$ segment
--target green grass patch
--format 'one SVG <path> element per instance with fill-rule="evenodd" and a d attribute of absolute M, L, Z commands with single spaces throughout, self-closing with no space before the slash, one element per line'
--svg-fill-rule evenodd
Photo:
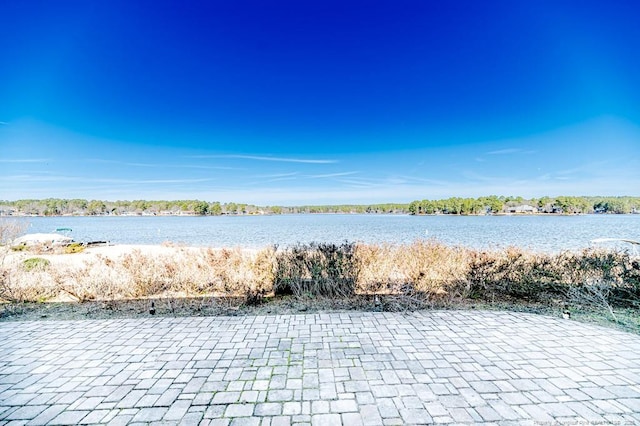
<path fill-rule="evenodd" d="M 22 266 L 25 271 L 42 271 L 47 269 L 50 265 L 50 261 L 46 259 L 36 257 L 34 258 L 25 259 L 22 263 Z"/>

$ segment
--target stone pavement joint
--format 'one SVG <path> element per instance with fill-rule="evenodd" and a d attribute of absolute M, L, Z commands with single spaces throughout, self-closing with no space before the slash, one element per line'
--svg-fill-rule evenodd
<path fill-rule="evenodd" d="M 421 311 L 409 313 L 344 312 L 291 315 L 128 319 L 0 323 L 0 426 L 55 424 L 315 425 L 468 424 L 533 424 L 537 422 L 577 424 L 640 424 L 640 336 L 571 321 L 522 313 L 462 311 Z"/>

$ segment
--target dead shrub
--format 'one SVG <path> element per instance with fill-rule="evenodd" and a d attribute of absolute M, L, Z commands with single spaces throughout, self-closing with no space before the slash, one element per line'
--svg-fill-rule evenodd
<path fill-rule="evenodd" d="M 128 296 L 134 298 L 156 295 L 170 289 L 171 283 L 174 278 L 170 272 L 175 271 L 174 260 L 163 256 L 155 256 L 144 254 L 139 250 L 134 250 L 132 253 L 123 255 L 120 260 L 120 264 L 129 275 L 131 279 L 131 285 Z"/>
<path fill-rule="evenodd" d="M 202 254 L 204 262 L 200 263 L 198 267 L 207 277 L 208 291 L 218 294 L 233 297 L 245 297 L 248 303 L 257 303 L 266 296 L 273 293 L 274 248 L 270 248 L 254 251 L 238 248 L 234 249 L 206 249 Z"/>
<path fill-rule="evenodd" d="M 15 263 L 1 272 L 4 276 L 2 290 L 0 295 L 0 299 L 9 302 L 42 302 L 57 296 L 58 292 L 56 284 L 52 277 L 51 273 L 55 268 L 50 267 L 34 269 L 27 271 L 19 264 Z"/>
<path fill-rule="evenodd" d="M 0 301 L 4 301 L 11 302 L 20 300 L 21 295 L 17 294 L 16 288 L 12 280 L 14 273 L 11 267 L 6 264 L 6 258 L 10 251 L 12 242 L 23 232 L 26 227 L 26 223 L 15 220 L 2 219 L 0 222 Z"/>
<path fill-rule="evenodd" d="M 399 251 L 399 247 L 391 244 L 358 244 L 356 247 L 356 257 L 358 272 L 358 277 L 356 289 L 359 294 L 388 294 L 393 293 L 406 282 L 406 277 L 401 266 L 398 262 Z"/>
<path fill-rule="evenodd" d="M 614 321 L 618 321 L 610 302 L 612 293 L 612 288 L 610 284 L 603 282 L 593 282 L 591 283 L 586 283 L 583 285 L 569 287 L 567 293 L 568 299 L 571 304 L 587 308 L 593 310 L 602 310 L 607 311 Z"/>
<path fill-rule="evenodd" d="M 443 296 L 456 289 L 465 278 L 467 251 L 461 248 L 447 246 L 433 241 L 417 241 L 399 251 L 400 257 L 397 262 L 402 266 L 408 281 L 417 292 L 433 295 Z"/>
<path fill-rule="evenodd" d="M 357 249 L 359 269 L 358 291 L 363 294 L 369 294 L 373 293 L 395 295 L 421 294 L 433 298 L 452 297 L 460 292 L 460 287 L 465 281 L 467 270 L 467 250 L 459 247 L 451 247 L 431 241 L 417 241 L 408 245 L 358 245 Z"/>
<path fill-rule="evenodd" d="M 477 251 L 470 252 L 470 256 L 467 277 L 467 296 L 473 298 L 493 299 L 506 297 L 511 298 L 529 300 L 538 300 L 549 297 L 553 294 L 562 294 L 562 286 L 566 284 L 563 276 L 567 274 L 563 269 L 562 255 L 553 255 L 528 252 L 518 248 L 511 247 L 504 250 L 495 252 Z"/>
<path fill-rule="evenodd" d="M 567 269 L 573 271 L 572 284 L 580 290 L 591 292 L 592 287 L 597 283 L 597 291 L 606 296 L 606 302 L 612 306 L 626 308 L 640 308 L 640 261 L 626 252 L 599 250 L 589 249 L 577 254 L 570 255 L 567 261 Z"/>
<path fill-rule="evenodd" d="M 261 250 L 225 249 L 199 249 L 183 247 L 165 247 L 158 253 L 148 253 L 136 250 L 116 258 L 101 256 L 89 257 L 82 265 L 56 261 L 66 255 L 43 256 L 53 261 L 49 263 L 30 259 L 26 268 L 24 253 L 12 253 L 12 262 L 0 262 L 0 299 L 6 301 L 41 301 L 53 299 L 63 294 L 79 301 L 143 298 L 215 297 L 243 300 L 245 304 L 260 304 L 266 296 L 291 294 L 301 298 L 355 299 L 359 297 L 374 301 L 373 309 L 390 310 L 414 309 L 446 304 L 465 298 L 491 302 L 496 300 L 571 304 L 596 307 L 610 311 L 619 307 L 640 308 L 640 261 L 627 253 L 590 250 L 552 254 L 542 254 L 515 248 L 492 251 L 482 251 L 446 246 L 434 241 L 418 241 L 407 245 L 376 244 L 300 244 L 287 248 L 269 247 Z"/>
<path fill-rule="evenodd" d="M 73 267 L 66 267 L 60 266 L 53 268 L 51 275 L 56 284 L 59 291 L 72 297 L 80 302 L 99 300 L 115 300 L 128 298 L 130 294 L 130 289 L 133 284 L 130 279 L 122 268 L 116 268 L 105 264 L 99 260 L 92 262 L 84 262 L 83 266 Z"/>
<path fill-rule="evenodd" d="M 346 242 L 340 245 L 320 243 L 301 244 L 282 250 L 276 251 L 276 256 L 274 278 L 274 291 L 276 295 L 292 294 L 299 297 L 305 295 L 335 297 L 340 298 L 354 296 L 358 276 L 358 266 L 355 258 L 356 252 L 354 243 Z"/>
<path fill-rule="evenodd" d="M 598 295 L 605 295 L 607 304 L 623 307 L 638 307 L 640 299 L 640 265 L 626 253 L 589 249 L 578 252 L 565 252 L 557 254 L 544 254 L 529 252 L 514 248 L 502 251 L 492 252 L 470 252 L 470 259 L 467 277 L 467 297 L 489 300 L 508 298 L 530 301 L 542 301 L 559 300 L 566 303 L 574 303 L 581 298 L 592 298 Z M 594 282 L 599 284 L 594 288 Z"/>

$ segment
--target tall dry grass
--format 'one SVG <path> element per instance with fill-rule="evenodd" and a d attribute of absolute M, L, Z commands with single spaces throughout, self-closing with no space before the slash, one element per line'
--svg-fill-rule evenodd
<path fill-rule="evenodd" d="M 11 250 L 11 242 L 20 235 L 26 227 L 25 223 L 19 221 L 2 219 L 0 222 L 0 301 L 4 299 L 10 301 L 21 300 L 24 296 L 20 294 L 14 295 L 15 290 L 12 280 L 12 273 L 6 262 L 7 257 Z"/>
<path fill-rule="evenodd" d="M 447 246 L 433 241 L 417 241 L 409 245 L 392 245 L 388 244 L 374 245 L 358 245 L 356 252 L 359 273 L 358 282 L 358 292 L 362 294 L 393 294 L 413 292 L 440 296 L 456 292 L 465 279 L 467 271 L 467 260 L 469 251 L 463 248 Z"/>
<path fill-rule="evenodd" d="M 243 297 L 249 303 L 259 303 L 265 296 L 285 294 L 347 298 L 359 295 L 382 295 L 414 298 L 445 303 L 457 300 L 508 300 L 597 304 L 610 308 L 618 306 L 640 308 L 640 262 L 627 253 L 587 250 L 577 253 L 544 254 L 513 248 L 491 251 L 483 251 L 448 246 L 432 241 L 418 241 L 408 245 L 310 244 L 281 249 L 269 247 L 261 250 L 172 248 L 169 252 L 151 254 L 137 250 L 117 257 L 95 256 L 85 262 L 30 262 L 39 267 L 25 268 L 21 261 L 2 263 L 0 298 L 6 301 L 42 301 L 65 297 L 75 300 L 111 300 L 167 296 L 178 297 L 208 296 L 223 297 Z"/>
<path fill-rule="evenodd" d="M 0 292 L 0 298 L 10 301 L 40 301 L 55 298 L 70 298 L 81 301 L 94 300 L 110 300 L 168 296 L 176 297 L 213 296 L 260 298 L 268 295 L 272 291 L 274 252 L 272 248 L 256 251 L 236 249 L 200 249 L 176 248 L 168 253 L 153 254 L 136 250 L 118 257 L 97 256 L 83 262 L 52 262 L 48 267 L 37 270 L 27 270 L 18 262 L 14 262 L 6 273 L 12 277 L 10 291 Z"/>

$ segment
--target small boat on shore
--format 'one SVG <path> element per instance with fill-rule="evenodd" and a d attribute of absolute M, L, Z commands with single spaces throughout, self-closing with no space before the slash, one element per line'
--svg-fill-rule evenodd
<path fill-rule="evenodd" d="M 33 234 L 28 234 L 21 237 L 15 239 L 13 242 L 14 245 L 25 245 L 27 246 L 40 245 L 63 246 L 68 245 L 74 242 L 72 238 L 68 236 L 60 234 L 54 233 L 37 233 Z"/>
<path fill-rule="evenodd" d="M 18 238 L 13 241 L 13 246 L 24 246 L 29 247 L 38 246 L 51 248 L 68 246 L 72 244 L 77 244 L 86 247 L 109 246 L 111 242 L 102 240 L 77 242 L 67 234 L 73 231 L 71 228 L 63 227 L 57 227 L 53 233 L 39 233 L 27 234 Z"/>

